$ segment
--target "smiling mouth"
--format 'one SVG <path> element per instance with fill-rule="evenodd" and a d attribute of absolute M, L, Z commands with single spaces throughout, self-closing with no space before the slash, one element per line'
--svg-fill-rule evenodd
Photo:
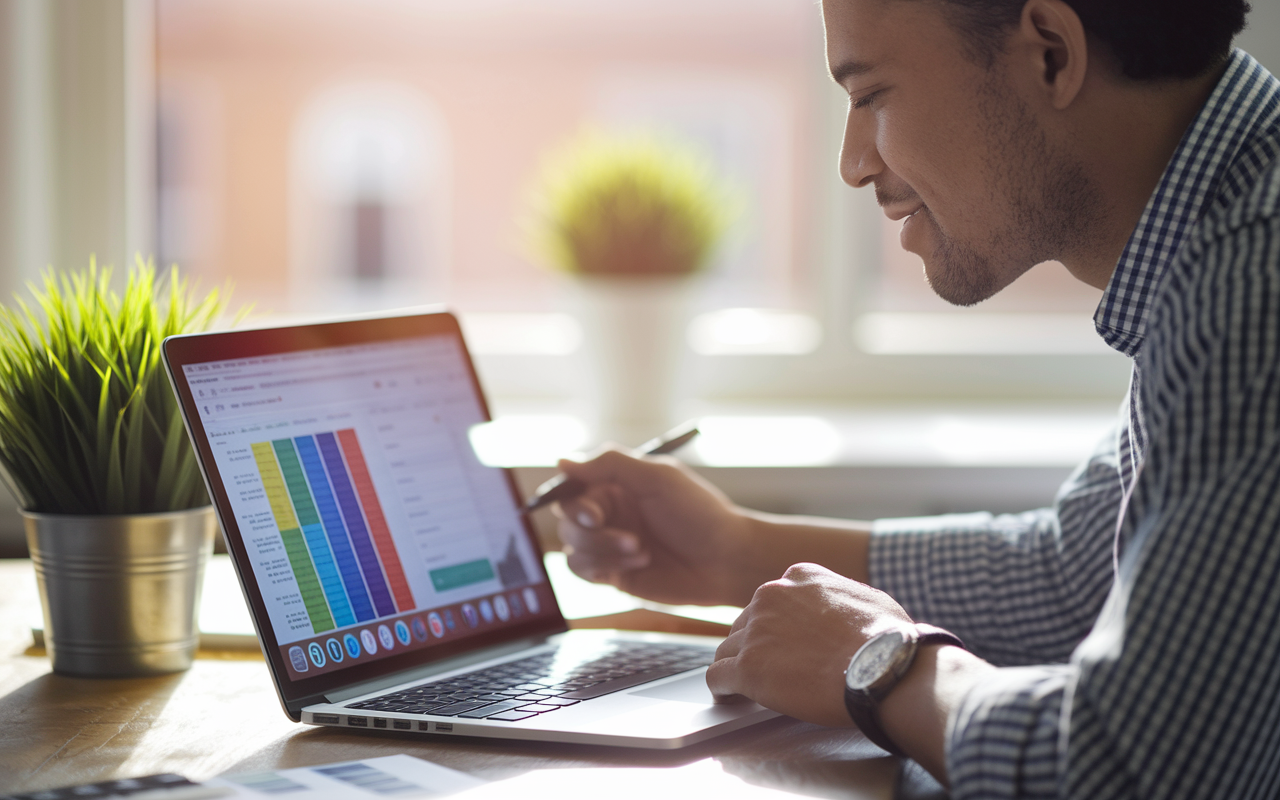
<path fill-rule="evenodd" d="M 885 215 L 891 220 L 896 221 L 907 219 L 912 217 L 924 209 L 924 205 L 921 204 L 913 208 L 893 209 L 884 208 Z"/>

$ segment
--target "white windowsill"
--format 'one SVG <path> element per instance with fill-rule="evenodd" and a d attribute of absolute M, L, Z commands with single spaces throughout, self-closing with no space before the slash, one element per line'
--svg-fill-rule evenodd
<path fill-rule="evenodd" d="M 686 416 L 699 419 L 702 435 L 680 454 L 689 463 L 712 468 L 755 467 L 1071 467 L 1085 458 L 1114 422 L 1115 408 L 1101 405 L 1050 406 L 1038 405 L 863 407 L 688 404 Z M 548 467 L 565 454 L 584 451 L 594 445 L 587 422 L 572 414 L 549 410 L 546 405 L 498 399 L 496 421 L 473 438 L 482 460 L 500 467 Z"/>

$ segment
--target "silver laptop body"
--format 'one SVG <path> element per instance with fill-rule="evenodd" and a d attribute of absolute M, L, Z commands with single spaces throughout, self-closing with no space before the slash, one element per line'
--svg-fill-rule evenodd
<path fill-rule="evenodd" d="M 284 709 L 292 719 L 306 723 L 359 729 L 660 748 L 679 748 L 777 715 L 753 703 L 713 704 L 704 676 L 717 639 L 609 631 L 568 631 L 543 567 L 540 549 L 509 471 L 480 463 L 467 433 L 490 416 L 455 316 L 442 311 L 352 319 L 328 323 L 170 337 L 163 344 L 164 360 Z"/>

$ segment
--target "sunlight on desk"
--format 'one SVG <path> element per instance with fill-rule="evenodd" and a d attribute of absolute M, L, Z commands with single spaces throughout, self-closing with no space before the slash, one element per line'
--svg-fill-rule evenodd
<path fill-rule="evenodd" d="M 821 797 L 891 797 L 899 780 L 898 765 L 852 729 L 828 729 L 781 717 L 680 751 L 640 752 L 628 749 L 527 742 L 496 742 L 437 736 L 387 735 L 315 728 L 292 723 L 281 710 L 263 661 L 258 658 L 231 661 L 205 650 L 188 672 L 152 678 L 108 680 L 79 679 L 50 674 L 48 658 L 31 647 L 31 616 L 40 613 L 32 566 L 30 560 L 0 560 L 0 719 L 0 787 L 9 792 L 29 791 L 172 771 L 201 782 L 221 773 L 261 772 L 406 753 L 492 782 L 521 777 L 530 786 L 555 786 L 558 798 L 618 796 L 619 780 L 673 797 L 687 796 L 686 779 L 705 787 L 697 796 L 770 796 L 758 787 Z M 571 609 L 622 608 L 614 591 L 576 583 L 564 592 Z M 243 602 L 229 570 L 208 583 L 227 605 Z M 550 561 L 553 573 L 567 572 L 558 553 Z M 577 592 L 595 590 L 594 601 Z"/>
<path fill-rule="evenodd" d="M 755 775 L 742 777 L 742 764 L 711 759 L 672 769 L 580 769 L 535 771 L 509 780 L 490 783 L 457 795 L 458 800 L 506 800 L 513 797 L 546 798 L 569 798 L 606 797 L 610 800 L 653 800 L 657 798 L 714 798 L 731 797 L 737 800 L 764 800 L 796 796 L 791 792 L 754 784 Z M 852 781 L 838 796 L 851 800 L 884 797 L 879 788 L 894 780 L 897 766 L 892 758 L 860 761 L 861 779 Z M 823 791 L 817 796 L 837 796 Z"/>

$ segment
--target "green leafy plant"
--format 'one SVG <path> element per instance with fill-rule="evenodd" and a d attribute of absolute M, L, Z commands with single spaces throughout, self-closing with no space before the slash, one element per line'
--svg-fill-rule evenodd
<path fill-rule="evenodd" d="M 708 161 L 691 148 L 652 135 L 615 136 L 588 132 L 548 158 L 534 196 L 535 215 L 528 226 L 535 254 L 554 268 L 573 273 L 625 276 L 689 274 L 705 266 L 739 205 L 736 196 L 717 181 Z"/>
<path fill-rule="evenodd" d="M 43 286 L 29 285 L 35 306 L 17 297 L 16 308 L 0 308 L 0 462 L 10 489 L 26 511 L 65 514 L 129 514 L 174 511 L 203 506 L 209 502 L 171 389 L 160 360 L 160 345 L 165 336 L 207 329 L 225 308 L 225 293 L 214 290 L 198 298 L 195 288 L 172 267 L 166 279 L 157 280 L 154 266 L 139 259 L 121 296 L 110 290 L 111 268 L 99 269 L 93 261 L 86 273 L 43 275 Z"/>

